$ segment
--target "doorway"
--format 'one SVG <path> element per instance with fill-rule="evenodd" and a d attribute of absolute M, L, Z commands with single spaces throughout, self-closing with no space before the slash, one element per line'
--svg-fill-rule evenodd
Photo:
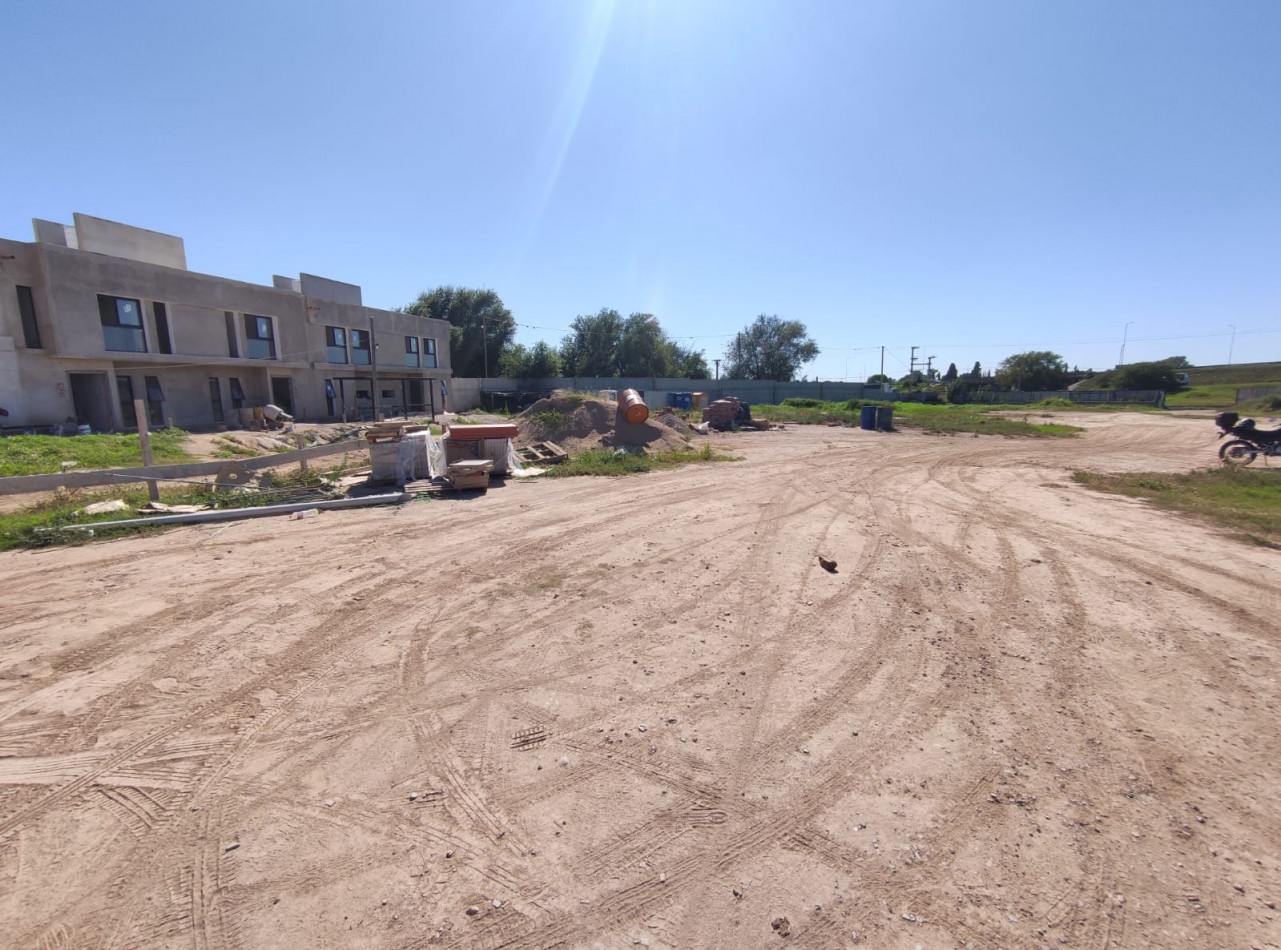
<path fill-rule="evenodd" d="M 112 431 L 115 427 L 111 403 L 110 390 L 107 373 L 69 373 L 73 405 L 77 423 L 90 425 L 96 432 Z"/>
<path fill-rule="evenodd" d="M 417 414 L 425 412 L 424 388 L 422 379 L 411 379 L 406 382 L 408 393 L 407 403 L 408 403 L 407 411 Z"/>
<path fill-rule="evenodd" d="M 295 415 L 292 394 L 291 378 L 285 377 L 271 377 L 271 388 L 272 402 L 291 416 Z"/>

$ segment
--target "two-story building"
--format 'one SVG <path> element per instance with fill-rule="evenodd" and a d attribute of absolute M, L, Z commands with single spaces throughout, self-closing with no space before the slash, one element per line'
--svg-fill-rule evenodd
<path fill-rule="evenodd" d="M 297 279 L 275 276 L 271 287 L 189 272 L 182 238 L 75 213 L 72 226 L 34 219 L 34 242 L 0 241 L 0 411 L 0 425 L 6 429 L 78 423 L 102 432 L 136 427 L 135 399 L 142 399 L 150 426 L 198 427 L 242 424 L 252 407 L 273 403 L 303 421 L 369 418 L 374 414 L 430 413 L 441 409 L 441 386 L 449 380 L 449 322 L 363 306 L 360 287 L 303 273 Z"/>

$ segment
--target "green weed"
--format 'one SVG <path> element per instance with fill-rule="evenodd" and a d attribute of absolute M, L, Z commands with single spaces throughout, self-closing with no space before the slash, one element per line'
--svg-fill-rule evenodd
<path fill-rule="evenodd" d="M 0 477 L 60 472 L 62 462 L 75 461 L 80 470 L 142 466 L 143 462 L 138 436 L 134 434 L 100 434 L 71 436 L 21 435 L 0 438 Z M 183 449 L 188 433 L 176 427 L 153 431 L 150 436 L 153 459 L 156 464 L 183 461 L 193 458 Z"/>
<path fill-rule="evenodd" d="M 1154 473 L 1102 474 L 1079 471 L 1073 474 L 1074 481 L 1092 489 L 1144 499 L 1164 510 L 1180 512 L 1222 527 L 1239 539 L 1269 547 L 1281 546 L 1281 469 L 1250 470 L 1238 468 L 1213 468 L 1178 474 Z"/>

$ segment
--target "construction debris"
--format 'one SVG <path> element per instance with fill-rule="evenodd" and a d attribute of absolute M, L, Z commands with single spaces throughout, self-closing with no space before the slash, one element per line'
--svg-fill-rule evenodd
<path fill-rule="evenodd" d="M 714 401 L 702 410 L 702 420 L 716 430 L 727 430 L 751 421 L 750 407 L 738 397 L 728 396 Z"/>
<path fill-rule="evenodd" d="M 85 515 L 95 515 L 113 512 L 114 511 L 127 511 L 130 507 L 127 502 L 121 499 L 108 500 L 92 503 L 81 509 L 80 514 Z"/>

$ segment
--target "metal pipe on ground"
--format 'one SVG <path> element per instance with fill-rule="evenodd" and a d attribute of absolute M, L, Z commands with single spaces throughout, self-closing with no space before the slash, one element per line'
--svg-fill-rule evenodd
<path fill-rule="evenodd" d="M 38 533 L 51 533 L 69 530 L 89 530 L 152 525 L 165 525 L 244 520 L 254 518 L 284 515 L 312 509 L 333 510 L 405 502 L 411 498 L 410 494 L 398 492 L 369 496 L 322 501 L 313 501 L 249 508 L 217 510 L 143 518 L 60 526 L 56 528 L 36 529 Z"/>

